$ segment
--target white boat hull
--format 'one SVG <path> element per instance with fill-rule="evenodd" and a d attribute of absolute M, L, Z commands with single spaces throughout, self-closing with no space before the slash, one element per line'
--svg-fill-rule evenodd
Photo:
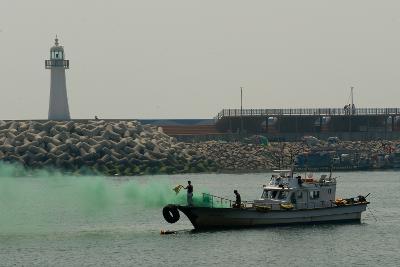
<path fill-rule="evenodd" d="M 365 211 L 368 203 L 360 203 L 358 204 L 315 209 L 295 210 L 277 210 L 262 212 L 258 211 L 253 208 L 240 209 L 232 208 L 217 208 L 199 207 L 175 206 L 187 216 L 196 229 L 224 228 L 241 227 L 252 227 L 274 225 L 299 224 L 309 224 L 343 222 L 360 222 L 361 218 L 361 213 Z"/>

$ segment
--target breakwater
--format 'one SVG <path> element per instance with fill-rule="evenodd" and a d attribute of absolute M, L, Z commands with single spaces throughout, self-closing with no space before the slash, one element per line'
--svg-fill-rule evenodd
<path fill-rule="evenodd" d="M 194 142 L 189 143 L 179 142 L 174 138 L 167 135 L 158 126 L 144 125 L 136 121 L 116 121 L 90 120 L 88 121 L 69 121 L 65 122 L 55 121 L 0 121 L 0 162 L 7 162 L 18 163 L 28 168 L 54 168 L 70 172 L 83 173 L 88 171 L 109 175 L 135 175 L 148 174 L 175 173 L 254 171 L 265 171 L 274 169 L 291 167 L 295 163 L 299 169 L 323 169 L 331 166 L 335 169 L 367 169 L 400 168 L 400 141 L 344 141 L 334 140 L 330 142 L 313 138 L 304 140 L 300 142 L 273 142 L 261 144 L 259 138 L 230 142 L 216 141 Z"/>
<path fill-rule="evenodd" d="M 160 173 L 179 173 L 212 171 L 217 169 L 212 162 L 196 151 L 189 148 L 183 143 L 178 142 L 173 138 L 163 133 L 161 129 L 155 126 L 143 125 L 136 121 L 117 121 L 113 122 L 98 120 L 84 122 L 66 121 L 47 121 L 43 122 L 33 121 L 0 121 L 0 161 L 18 163 L 28 168 L 55 168 L 69 171 L 80 172 L 86 170 L 102 173 L 108 175 L 130 175 Z"/>
<path fill-rule="evenodd" d="M 298 169 L 321 170 L 326 170 L 330 168 L 342 170 L 400 168 L 400 141 L 340 141 L 333 143 L 327 141 L 317 140 L 310 140 L 299 142 L 272 142 L 267 145 L 258 144 L 257 142 L 228 142 L 214 141 L 187 143 L 188 148 L 199 152 L 207 158 L 215 162 L 221 171 L 263 171 L 284 168 L 290 168 L 294 163 Z"/>

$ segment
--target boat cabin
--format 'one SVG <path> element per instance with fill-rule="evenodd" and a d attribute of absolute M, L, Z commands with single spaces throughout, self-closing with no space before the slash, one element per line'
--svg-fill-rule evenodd
<path fill-rule="evenodd" d="M 254 206 L 273 210 L 286 209 L 310 209 L 327 207 L 331 207 L 333 202 L 335 201 L 336 187 L 336 179 L 326 175 L 322 175 L 319 177 L 314 177 L 310 174 L 307 176 L 296 175 L 290 170 L 276 170 L 273 174 L 268 184 L 263 186 L 263 191 L 260 199 L 254 200 Z"/>

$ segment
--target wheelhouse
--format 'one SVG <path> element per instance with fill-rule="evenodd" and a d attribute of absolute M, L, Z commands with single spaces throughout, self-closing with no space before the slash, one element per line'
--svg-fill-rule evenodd
<path fill-rule="evenodd" d="M 289 205 L 295 209 L 307 209 L 320 208 L 332 206 L 332 204 L 335 200 L 336 186 L 336 179 L 331 177 L 327 177 L 327 175 L 322 175 L 317 179 L 311 175 L 295 176 L 292 171 L 284 170 L 279 170 L 274 172 L 268 184 L 263 186 L 263 190 L 260 198 L 254 201 L 254 205 L 258 206 L 262 205 L 266 205 L 273 209 L 281 209 L 283 205 Z"/>

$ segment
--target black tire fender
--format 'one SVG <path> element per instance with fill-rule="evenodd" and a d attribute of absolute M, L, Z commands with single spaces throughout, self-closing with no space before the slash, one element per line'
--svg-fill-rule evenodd
<path fill-rule="evenodd" d="M 166 221 L 172 224 L 173 223 L 177 222 L 180 218 L 180 214 L 176 206 L 172 205 L 168 205 L 164 207 L 162 213 L 163 211 L 163 216 Z"/>

